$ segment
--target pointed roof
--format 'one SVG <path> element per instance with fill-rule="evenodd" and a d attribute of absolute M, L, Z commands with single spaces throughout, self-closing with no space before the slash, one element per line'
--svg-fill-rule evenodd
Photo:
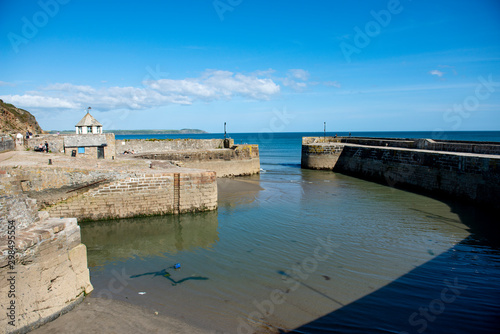
<path fill-rule="evenodd" d="M 101 126 L 102 128 L 102 124 L 97 121 L 88 111 L 87 114 L 75 125 L 76 127 L 85 126 Z"/>

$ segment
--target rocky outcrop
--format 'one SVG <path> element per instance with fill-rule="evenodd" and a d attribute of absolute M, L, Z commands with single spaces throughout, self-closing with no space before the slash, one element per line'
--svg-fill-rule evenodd
<path fill-rule="evenodd" d="M 20 133 L 24 135 L 28 131 L 34 134 L 38 134 L 43 133 L 43 131 L 36 120 L 34 116 L 29 112 L 25 110 L 18 108 L 11 104 L 6 103 L 0 99 L 0 133 L 6 133 L 4 134 L 15 133 Z"/>

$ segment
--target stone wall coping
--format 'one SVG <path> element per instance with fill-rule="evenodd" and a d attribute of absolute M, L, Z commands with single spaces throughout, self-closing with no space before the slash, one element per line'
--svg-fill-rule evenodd
<path fill-rule="evenodd" d="M 488 154 L 473 153 L 463 152 L 443 151 L 429 150 L 413 148 L 394 147 L 388 146 L 372 146 L 348 143 L 332 142 L 325 143 L 317 143 L 303 144 L 303 146 L 346 146 L 353 147 L 372 148 L 389 150 L 402 151 L 406 151 L 419 152 L 431 154 L 441 154 L 459 156 L 463 156 L 483 158 L 487 158 L 500 159 L 500 155 Z"/>
<path fill-rule="evenodd" d="M 50 218 L 39 222 L 25 229 L 20 230 L 16 230 L 15 238 L 16 248 L 16 253 L 20 253 L 33 246 L 45 240 L 51 239 L 58 233 L 64 230 L 71 225 L 77 225 L 77 218 Z M 2 263 L 8 254 L 8 242 L 7 237 L 0 238 L 0 263 Z"/>

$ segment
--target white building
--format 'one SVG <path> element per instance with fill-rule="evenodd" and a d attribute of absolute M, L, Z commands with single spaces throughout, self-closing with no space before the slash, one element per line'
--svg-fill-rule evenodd
<path fill-rule="evenodd" d="M 102 134 L 102 124 L 97 121 L 88 111 L 87 114 L 75 125 L 76 134 Z"/>

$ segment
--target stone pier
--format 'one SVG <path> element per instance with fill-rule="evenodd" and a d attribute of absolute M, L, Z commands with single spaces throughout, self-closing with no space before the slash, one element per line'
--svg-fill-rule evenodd
<path fill-rule="evenodd" d="M 495 208 L 500 208 L 500 143 L 448 141 L 436 141 L 428 139 L 355 138 L 303 137 L 301 164 L 303 168 L 330 170 L 394 186 L 431 194 L 454 198 Z"/>
<path fill-rule="evenodd" d="M 47 213 L 39 213 L 35 200 L 28 197 L 23 191 L 20 183 L 12 180 L 12 176 L 4 170 L 0 170 L 0 301 L 2 308 L 0 315 L 2 333 L 24 333 L 67 312 L 83 299 L 84 295 L 92 291 L 87 263 L 86 247 L 81 243 L 79 227 L 75 218 L 51 219 Z"/>

